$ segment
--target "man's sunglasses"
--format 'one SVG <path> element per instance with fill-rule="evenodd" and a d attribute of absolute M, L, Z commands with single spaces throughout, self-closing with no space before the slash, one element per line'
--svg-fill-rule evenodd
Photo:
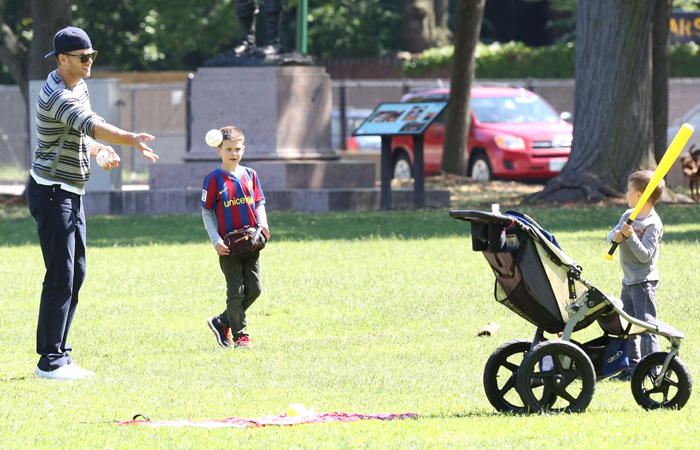
<path fill-rule="evenodd" d="M 81 63 L 87 63 L 88 59 L 92 59 L 93 63 L 95 61 L 98 54 L 97 50 L 95 52 L 87 54 L 80 55 L 76 55 L 65 53 L 64 54 L 66 55 L 75 57 L 80 59 Z"/>

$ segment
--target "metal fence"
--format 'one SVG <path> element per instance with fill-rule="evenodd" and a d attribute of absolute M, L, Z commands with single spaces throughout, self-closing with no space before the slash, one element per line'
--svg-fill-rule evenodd
<path fill-rule="evenodd" d="M 149 145 L 160 157 L 159 163 L 172 164 L 180 163 L 187 150 L 186 111 L 187 104 L 186 83 L 173 83 L 171 84 L 139 84 L 121 85 L 119 102 L 121 123 L 113 123 L 126 130 L 136 132 L 146 132 L 157 137 Z M 0 164 L 14 166 L 25 169 L 29 169 L 31 152 L 29 148 L 28 129 L 29 120 L 26 106 L 17 86 L 0 86 Z M 122 146 L 122 170 L 134 172 L 147 172 L 149 161 L 138 155 L 138 151 L 132 147 Z"/>
<path fill-rule="evenodd" d="M 366 114 L 380 103 L 387 102 L 399 102 L 402 96 L 418 88 L 435 87 L 449 87 L 451 81 L 443 79 L 400 79 L 398 80 L 341 80 L 332 82 L 333 96 L 333 103 L 335 111 L 334 132 L 338 134 L 333 141 L 337 144 L 342 143 L 354 131 L 353 127 L 358 121 L 347 120 L 349 116 L 358 116 L 352 113 L 354 109 Z M 512 80 L 477 80 L 477 83 L 517 86 L 533 91 L 545 99 L 560 112 L 573 112 L 574 94 L 574 80 L 542 79 L 514 79 Z"/>
<path fill-rule="evenodd" d="M 10 166 L 21 168 L 28 168 L 30 163 L 29 158 L 28 145 L 28 131 L 27 110 L 26 105 L 18 87 L 16 86 L 6 86 L 0 85 L 0 164 Z"/>
<path fill-rule="evenodd" d="M 157 137 L 149 144 L 160 157 L 159 163 L 172 164 L 180 163 L 187 150 L 187 83 L 171 83 L 167 84 L 121 84 L 121 124 L 116 124 L 127 130 L 137 132 L 147 132 Z M 420 87 L 449 86 L 449 79 L 395 79 L 391 80 L 337 80 L 332 82 L 334 117 L 346 116 L 350 110 L 372 110 L 381 102 L 398 102 L 405 93 Z M 29 168 L 28 119 L 25 105 L 17 86 L 0 86 L 0 164 L 14 165 Z M 523 87 L 538 94 L 560 112 L 574 112 L 574 80 L 548 79 L 519 79 L 515 80 L 476 80 L 480 82 L 499 82 Z M 700 78 L 671 79 L 669 85 L 669 126 L 679 122 L 684 115 L 700 103 Z M 137 155 L 137 150 L 124 148 L 122 168 L 134 172 L 147 172 L 148 161 Z M 347 121 L 337 120 L 334 129 L 334 141 L 339 147 L 345 140 L 340 135 L 349 136 L 354 130 L 347 126 Z"/>
<path fill-rule="evenodd" d="M 121 86 L 121 127 L 132 132 L 146 132 L 153 135 L 157 138 L 147 144 L 160 156 L 159 163 L 170 164 L 182 163 L 182 157 L 187 153 L 187 102 L 186 83 L 173 83 L 171 84 L 134 84 Z M 123 147 L 122 164 L 123 170 L 134 172 L 147 172 L 149 161 L 142 157 L 134 147 Z"/>
<path fill-rule="evenodd" d="M 342 118 L 352 109 L 368 110 L 383 102 L 399 102 L 403 94 L 420 87 L 441 86 L 449 86 L 449 80 L 421 80 L 401 79 L 399 80 L 341 80 L 332 82 L 334 107 L 337 116 Z M 522 87 L 536 93 L 546 100 L 559 112 L 569 112 L 574 114 L 574 99 L 575 83 L 573 79 L 533 79 L 494 80 L 477 80 L 477 83 L 499 83 Z M 687 113 L 700 104 L 700 78 L 675 78 L 669 80 L 669 126 L 678 125 Z M 354 131 L 347 126 L 348 121 L 338 120 L 335 132 L 346 137 Z M 333 142 L 346 142 L 340 136 Z"/>

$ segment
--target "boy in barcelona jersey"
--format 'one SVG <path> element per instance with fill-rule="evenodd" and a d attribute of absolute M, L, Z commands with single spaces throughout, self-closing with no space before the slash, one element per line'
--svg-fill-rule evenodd
<path fill-rule="evenodd" d="M 226 310 L 218 316 L 211 317 L 206 321 L 216 337 L 218 344 L 223 347 L 246 347 L 250 346 L 247 328 L 246 311 L 258 297 L 262 290 L 260 251 L 256 250 L 239 256 L 232 256 L 222 237 L 235 230 L 239 230 L 245 227 L 268 229 L 267 219 L 265 211 L 265 198 L 255 171 L 239 164 L 245 150 L 244 135 L 238 127 L 230 126 L 220 129 L 223 139 L 217 148 L 217 153 L 223 158 L 221 166 L 209 174 L 204 181 L 201 203 L 204 224 L 210 239 L 219 257 L 219 262 L 227 284 Z"/>

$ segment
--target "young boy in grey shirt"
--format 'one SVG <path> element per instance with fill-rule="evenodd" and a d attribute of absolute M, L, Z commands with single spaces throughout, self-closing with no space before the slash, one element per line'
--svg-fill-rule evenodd
<path fill-rule="evenodd" d="M 623 310 L 634 317 L 652 324 L 657 324 L 657 315 L 655 299 L 659 274 L 657 264 L 659 256 L 659 244 L 663 234 L 663 224 L 653 207 L 662 195 L 665 184 L 662 179 L 631 225 L 626 222 L 636 206 L 653 175 L 653 171 L 638 171 L 628 177 L 628 189 L 626 196 L 630 209 L 625 212 L 617 226 L 607 235 L 608 244 L 619 243 L 620 262 L 623 272 L 621 299 L 623 303 Z M 631 375 L 641 358 L 651 353 L 660 351 L 658 336 L 648 333 L 628 339 L 628 347 L 630 367 L 616 378 L 624 381 L 630 381 Z"/>

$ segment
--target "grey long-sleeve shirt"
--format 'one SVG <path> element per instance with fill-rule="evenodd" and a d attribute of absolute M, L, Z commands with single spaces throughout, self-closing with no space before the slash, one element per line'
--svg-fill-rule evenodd
<path fill-rule="evenodd" d="M 659 256 L 659 245 L 663 235 L 663 225 L 657 213 L 653 209 L 647 217 L 637 217 L 632 224 L 633 234 L 619 244 L 620 263 L 624 274 L 623 283 L 629 285 L 647 281 L 659 281 L 659 274 L 657 264 Z M 634 209 L 629 209 L 623 215 L 617 226 L 608 234 L 607 239 L 609 244 L 613 243 L 612 239 L 614 232 L 621 229 L 623 223 L 625 223 Z"/>

